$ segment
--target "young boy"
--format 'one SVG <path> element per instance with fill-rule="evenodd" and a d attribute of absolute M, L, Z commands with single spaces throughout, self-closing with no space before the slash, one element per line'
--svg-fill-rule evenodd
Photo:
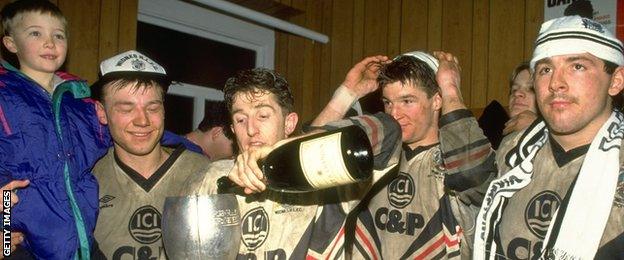
<path fill-rule="evenodd" d="M 4 61 L 0 64 L 0 176 L 4 181 L 30 179 L 30 185 L 18 191 L 20 202 L 11 209 L 11 230 L 25 233 L 24 247 L 36 258 L 49 259 L 88 259 L 90 252 L 90 245 L 98 211 L 98 184 L 89 170 L 104 153 L 110 145 L 107 129 L 99 124 L 96 116 L 94 103 L 89 99 L 83 99 L 91 94 L 85 82 L 71 75 L 57 71 L 65 61 L 67 51 L 66 20 L 56 5 L 44 0 L 21 0 L 6 5 L 0 13 L 4 31 L 3 44 L 12 53 L 16 54 L 19 61 L 19 70 Z"/>

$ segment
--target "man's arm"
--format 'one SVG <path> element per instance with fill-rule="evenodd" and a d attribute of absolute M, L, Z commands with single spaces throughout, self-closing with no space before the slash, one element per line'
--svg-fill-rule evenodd
<path fill-rule="evenodd" d="M 458 192 L 461 200 L 468 204 L 481 204 L 482 192 L 478 192 L 483 186 L 487 187 L 487 183 L 496 175 L 495 155 L 488 140 L 479 127 L 477 122 L 463 102 L 460 90 L 460 69 L 457 58 L 450 53 L 436 52 L 434 54 L 439 61 L 439 68 L 436 76 L 440 89 L 443 102 L 442 109 L 442 115 L 439 122 L 439 135 L 444 164 L 446 169 L 445 186 L 453 192 Z"/>
<path fill-rule="evenodd" d="M 329 123 L 316 130 L 313 133 L 331 130 L 352 125 L 356 125 L 363 129 L 367 135 L 373 149 L 374 159 L 374 169 L 379 170 L 386 168 L 397 163 L 400 159 L 401 145 L 401 132 L 400 127 L 397 122 L 388 115 L 384 113 L 378 113 L 374 115 L 363 115 L 350 118 Z M 238 156 L 234 167 L 228 176 L 230 180 L 240 186 L 245 188 L 245 193 L 249 194 L 256 192 L 260 192 L 266 189 L 265 183 L 263 182 L 264 176 L 256 161 L 266 157 L 272 150 L 289 141 L 302 137 L 298 136 L 280 141 L 272 146 L 266 146 L 256 149 L 244 152 Z"/>
<path fill-rule="evenodd" d="M 343 83 L 336 90 L 332 98 L 320 113 L 311 123 L 311 127 L 317 127 L 322 126 L 328 123 L 342 119 L 353 104 L 360 98 L 374 91 L 378 88 L 377 79 L 382 64 L 388 61 L 388 57 L 379 55 L 365 58 L 354 66 L 347 74 Z"/>

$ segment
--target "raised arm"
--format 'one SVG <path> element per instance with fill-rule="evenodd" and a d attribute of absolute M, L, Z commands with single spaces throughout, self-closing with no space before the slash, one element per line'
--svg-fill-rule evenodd
<path fill-rule="evenodd" d="M 344 81 L 336 90 L 332 98 L 325 107 L 311 123 L 312 127 L 322 126 L 330 122 L 342 119 L 351 106 L 360 98 L 374 91 L 378 88 L 377 81 L 377 77 L 382 64 L 388 61 L 388 57 L 379 55 L 365 58 L 350 69 L 346 76 Z"/>

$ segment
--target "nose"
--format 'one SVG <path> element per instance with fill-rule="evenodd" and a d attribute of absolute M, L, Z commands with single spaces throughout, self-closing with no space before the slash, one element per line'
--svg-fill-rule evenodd
<path fill-rule="evenodd" d="M 514 91 L 513 91 L 512 95 L 517 98 L 525 97 L 526 95 L 526 90 L 525 90 L 521 88 L 519 89 L 518 89 Z"/>
<path fill-rule="evenodd" d="M 137 126 L 149 126 L 151 122 L 150 121 L 145 110 L 141 109 L 137 109 L 137 111 L 133 121 L 133 124 Z"/>
<path fill-rule="evenodd" d="M 256 124 L 255 120 L 251 119 L 247 121 L 247 127 L 246 125 L 247 131 L 248 136 L 255 136 L 258 132 L 258 128 Z"/>
<path fill-rule="evenodd" d="M 399 110 L 398 106 L 392 105 L 388 105 L 386 108 L 386 113 L 390 115 L 396 120 L 400 119 L 401 117 L 400 108 Z"/>
<path fill-rule="evenodd" d="M 549 84 L 549 91 L 553 93 L 562 91 L 566 89 L 567 88 L 567 84 L 564 76 L 564 72 L 563 70 L 555 69 L 553 67 L 553 70 L 551 78 Z"/>
<path fill-rule="evenodd" d="M 54 48 L 55 46 L 54 36 L 50 36 L 45 38 L 44 47 L 47 48 Z"/>

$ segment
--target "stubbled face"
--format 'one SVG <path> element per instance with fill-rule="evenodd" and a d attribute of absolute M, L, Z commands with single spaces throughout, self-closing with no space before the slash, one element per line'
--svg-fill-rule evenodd
<path fill-rule="evenodd" d="M 529 71 L 528 69 L 520 72 L 516 76 L 511 87 L 509 101 L 509 114 L 511 118 L 526 110 L 529 110 L 533 112 L 537 112 L 536 105 L 535 97 L 535 93 L 533 87 L 533 82 Z"/>
<path fill-rule="evenodd" d="M 124 153 L 136 156 L 144 156 L 154 152 L 161 147 L 159 143 L 164 131 L 164 114 L 163 97 L 156 87 L 134 89 L 131 85 L 118 90 L 111 90 L 107 91 L 104 97 L 104 115 L 98 110 L 98 115 L 102 123 L 108 125 L 115 147 L 117 153 Z"/>
<path fill-rule="evenodd" d="M 554 135 L 561 136 L 573 136 L 580 139 L 591 139 L 610 115 L 612 106 L 609 96 L 618 94 L 621 89 L 620 79 L 614 75 L 619 75 L 618 70 L 611 76 L 604 71 L 604 62 L 593 55 L 585 53 L 586 54 L 563 55 L 555 56 L 538 61 L 535 67 L 535 88 L 538 107 Z"/>
<path fill-rule="evenodd" d="M 419 146 L 428 145 L 437 142 L 438 119 L 441 102 L 441 97 L 437 94 L 430 98 L 428 98 L 426 93 L 420 88 L 415 86 L 410 83 L 404 85 L 399 81 L 383 86 L 382 94 L 385 112 L 391 115 L 400 124 L 402 132 L 402 141 L 413 149 Z"/>
<path fill-rule="evenodd" d="M 8 50 L 17 55 L 20 61 L 20 70 L 27 75 L 31 75 L 39 73 L 53 73 L 61 67 L 65 60 L 67 51 L 67 42 L 65 26 L 61 20 L 49 14 L 43 14 L 36 12 L 28 12 L 16 17 L 17 21 L 11 33 L 11 36 L 5 36 L 3 40 Z"/>
<path fill-rule="evenodd" d="M 255 92 L 257 93 L 240 92 L 235 95 L 231 110 L 232 112 L 232 129 L 235 134 L 240 151 L 246 151 L 255 147 L 266 145 L 272 145 L 285 138 L 293 132 L 297 122 L 297 117 L 295 113 L 290 113 L 285 116 L 281 106 L 277 103 L 275 95 L 267 91 Z"/>

